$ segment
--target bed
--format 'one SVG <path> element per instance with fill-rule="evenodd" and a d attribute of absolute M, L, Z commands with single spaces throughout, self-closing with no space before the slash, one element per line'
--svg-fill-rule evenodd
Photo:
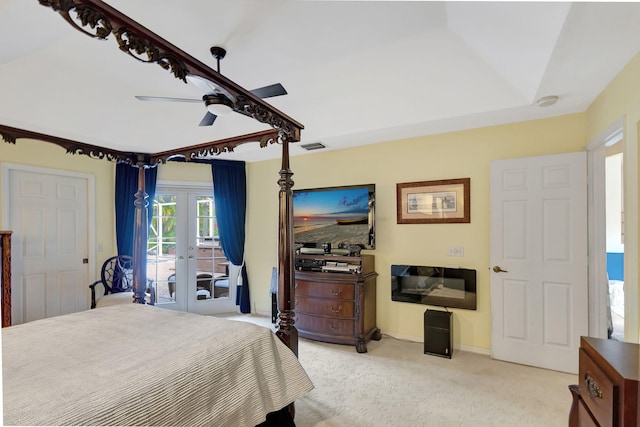
<path fill-rule="evenodd" d="M 254 426 L 264 421 L 268 413 L 279 410 L 311 390 L 313 386 L 292 352 L 267 328 L 249 323 L 167 310 L 143 304 L 122 304 L 27 323 L 4 329 L 2 335 L 4 410 L 4 425 L 181 425 Z"/>
<path fill-rule="evenodd" d="M 135 216 L 133 270 L 134 304 L 109 307 L 47 319 L 3 329 L 4 424 L 88 425 L 253 425 L 263 422 L 267 413 L 293 413 L 293 401 L 311 389 L 312 385 L 297 361 L 298 339 L 293 310 L 294 292 L 292 198 L 292 173 L 289 166 L 289 143 L 300 141 L 302 125 L 242 87 L 223 76 L 100 0 L 38 0 L 44 6 L 50 8 L 79 31 L 97 39 L 116 39 L 119 49 L 140 61 L 159 65 L 181 81 L 191 75 L 212 82 L 232 98 L 234 111 L 269 125 L 272 129 L 158 153 L 134 153 L 120 151 L 0 124 L 0 139 L 14 145 L 17 139 L 32 139 L 53 143 L 66 149 L 68 153 L 115 162 L 123 162 L 138 167 L 138 190 L 135 194 Z M 279 176 L 277 327 L 275 334 L 266 328 L 150 307 L 145 304 L 146 278 L 147 207 L 144 170 L 178 157 L 187 161 L 231 151 L 238 145 L 257 141 L 262 146 L 277 143 L 282 146 L 282 161 Z"/>

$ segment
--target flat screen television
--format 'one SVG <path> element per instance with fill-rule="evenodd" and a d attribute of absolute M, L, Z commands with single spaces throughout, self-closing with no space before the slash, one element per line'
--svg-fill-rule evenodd
<path fill-rule="evenodd" d="M 293 190 L 294 241 L 308 248 L 323 248 L 325 253 L 340 253 L 339 249 L 357 246 L 363 249 L 375 249 L 375 184 L 343 186 Z"/>

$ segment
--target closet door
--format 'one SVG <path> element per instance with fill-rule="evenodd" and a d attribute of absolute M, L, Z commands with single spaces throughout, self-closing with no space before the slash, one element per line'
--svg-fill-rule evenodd
<path fill-rule="evenodd" d="M 93 176 L 65 171 L 14 165 L 9 168 L 6 174 L 9 189 L 8 206 L 9 227 L 13 232 L 12 324 L 17 324 L 89 309 L 89 272 L 93 265 L 90 255 L 90 242 L 93 238 L 93 226 L 89 226 L 93 212 Z"/>

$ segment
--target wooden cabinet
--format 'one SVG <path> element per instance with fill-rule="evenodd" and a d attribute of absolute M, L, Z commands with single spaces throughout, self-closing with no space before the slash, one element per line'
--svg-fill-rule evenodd
<path fill-rule="evenodd" d="M 569 387 L 573 397 L 569 420 L 569 427 L 597 426 L 602 427 L 635 427 L 640 425 L 640 402 L 638 398 L 640 386 L 640 358 L 639 345 L 611 340 L 586 337 L 582 337 L 579 353 L 579 384 Z"/>
<path fill-rule="evenodd" d="M 11 239 L 12 231 L 0 231 L 0 294 L 1 302 L 0 306 L 1 324 L 2 327 L 6 327 L 11 325 Z"/>
<path fill-rule="evenodd" d="M 363 255 L 358 257 L 298 255 L 296 264 L 314 265 L 313 269 L 295 270 L 295 303 L 296 327 L 300 337 L 327 342 L 354 345 L 359 353 L 367 352 L 367 344 L 371 339 L 378 340 L 382 337 L 380 331 L 376 326 L 376 280 L 377 274 L 374 270 L 374 260 L 372 255 Z"/>

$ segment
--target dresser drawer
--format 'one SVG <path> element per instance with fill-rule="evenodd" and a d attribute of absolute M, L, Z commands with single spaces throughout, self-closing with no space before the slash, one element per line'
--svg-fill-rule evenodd
<path fill-rule="evenodd" d="M 585 406 L 584 402 L 580 399 L 578 402 L 578 427 L 600 427 L 593 418 Z"/>
<path fill-rule="evenodd" d="M 349 319 L 329 318 L 297 313 L 295 325 L 299 329 L 322 334 L 331 335 L 354 336 L 354 320 Z"/>
<path fill-rule="evenodd" d="M 344 301 L 340 300 L 303 297 L 301 296 L 296 298 L 295 307 L 295 312 L 301 312 L 320 315 L 343 318 L 354 318 L 354 301 Z"/>
<path fill-rule="evenodd" d="M 614 426 L 614 415 L 618 409 L 614 406 L 617 402 L 616 391 L 614 386 L 609 379 L 583 349 L 580 349 L 579 358 L 579 385 L 581 389 L 581 396 L 589 410 L 595 418 L 598 424 L 605 426 Z"/>
<path fill-rule="evenodd" d="M 353 300 L 355 297 L 355 284 L 329 283 L 314 282 L 303 280 L 296 280 L 295 291 L 296 296 L 306 296 L 315 297 Z"/>

